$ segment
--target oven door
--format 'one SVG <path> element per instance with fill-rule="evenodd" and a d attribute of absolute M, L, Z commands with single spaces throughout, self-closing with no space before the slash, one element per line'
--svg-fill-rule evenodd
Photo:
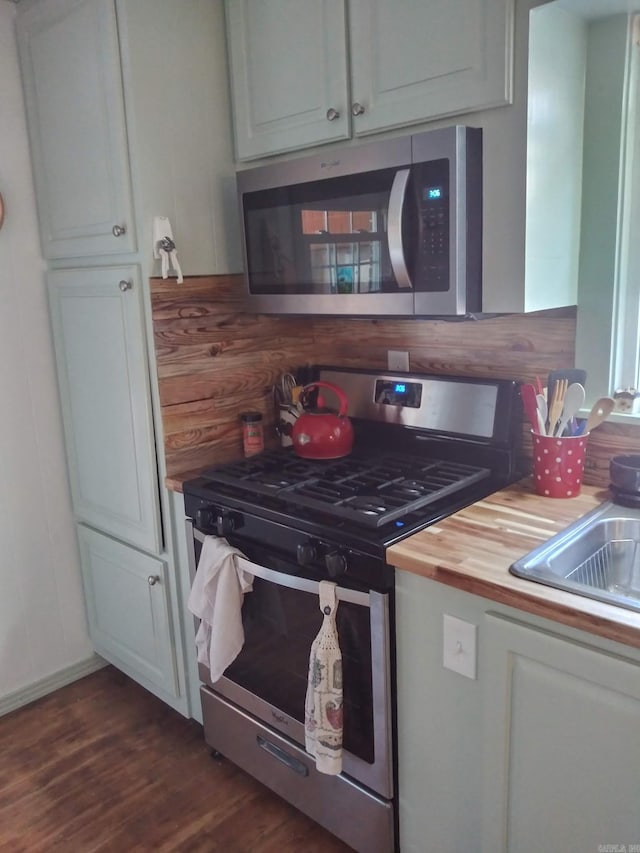
<path fill-rule="evenodd" d="M 299 567 L 291 564 L 289 574 L 281 558 L 277 559 L 278 570 L 269 565 L 268 553 L 264 551 L 259 562 L 241 559 L 241 566 L 254 576 L 253 591 L 245 595 L 242 613 L 245 641 L 242 651 L 217 682 L 212 683 L 207 668 L 201 664 L 199 668 L 202 681 L 212 690 L 271 727 L 281 732 L 304 749 L 304 708 L 311 645 L 321 627 L 322 617 L 318 602 L 319 582 L 298 575 Z M 393 795 L 391 660 L 389 616 L 389 594 L 338 587 L 337 627 L 343 662 L 344 694 L 343 772 L 382 796 L 391 799 Z M 194 572 L 204 535 L 187 520 L 193 543 Z"/>

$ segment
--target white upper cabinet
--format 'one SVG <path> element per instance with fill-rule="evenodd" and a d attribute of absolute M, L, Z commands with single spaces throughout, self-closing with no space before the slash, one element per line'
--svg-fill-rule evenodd
<path fill-rule="evenodd" d="M 511 96 L 511 35 L 513 23 L 513 0 L 412 0 L 349 0 L 352 111 L 354 116 L 354 131 L 357 135 L 508 103 Z"/>
<path fill-rule="evenodd" d="M 184 275 L 207 275 L 237 271 L 241 268 L 222 0 L 21 0 L 16 24 L 44 256 L 50 260 L 103 258 L 141 262 L 145 277 L 161 274 L 159 261 L 153 259 L 152 226 L 154 215 L 170 218 Z"/>
<path fill-rule="evenodd" d="M 513 0 L 432 0 L 422 3 L 391 0 L 225 0 L 237 159 L 248 159 L 388 129 L 508 103 L 511 95 Z"/>
<path fill-rule="evenodd" d="M 118 50 L 118 38 L 115 8 L 111 0 L 53 0 L 34 5 L 16 19 L 33 161 L 43 252 L 48 259 L 132 252 L 136 247 L 122 82 Z"/>
<path fill-rule="evenodd" d="M 346 138 L 350 133 L 347 75 L 347 41 L 345 0 L 227 0 L 226 13 L 236 151 L 238 159 L 249 159 L 268 154 Z"/>

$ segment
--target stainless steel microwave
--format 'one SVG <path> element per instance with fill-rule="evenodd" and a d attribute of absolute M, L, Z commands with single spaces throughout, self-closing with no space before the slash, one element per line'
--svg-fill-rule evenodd
<path fill-rule="evenodd" d="M 481 311 L 482 209 L 482 131 L 478 128 L 454 126 L 408 136 L 323 152 L 318 154 L 240 171 L 237 178 L 243 233 L 244 264 L 249 310 L 259 313 L 370 316 L 458 316 Z"/>

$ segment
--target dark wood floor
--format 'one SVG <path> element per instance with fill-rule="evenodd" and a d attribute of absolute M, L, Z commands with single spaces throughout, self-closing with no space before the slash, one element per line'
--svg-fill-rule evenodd
<path fill-rule="evenodd" d="M 204 743 L 201 726 L 182 717 L 115 669 L 108 667 L 0 719 L 0 850 L 9 853 L 116 851 L 198 851 L 216 853 L 350 853 L 350 849 L 230 763 L 213 761 Z"/>

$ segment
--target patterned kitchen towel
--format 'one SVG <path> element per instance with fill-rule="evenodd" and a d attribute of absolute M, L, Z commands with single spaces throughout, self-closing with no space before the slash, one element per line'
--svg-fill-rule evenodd
<path fill-rule="evenodd" d="M 253 576 L 238 566 L 236 556 L 243 556 L 239 550 L 231 546 L 223 537 L 207 536 L 204 541 L 195 577 L 188 600 L 188 608 L 201 621 L 196 637 L 197 659 L 209 668 L 212 683 L 218 680 L 243 647 L 244 639 L 241 611 L 245 593 L 251 591 Z"/>
<path fill-rule="evenodd" d="M 328 581 L 320 581 L 319 605 L 324 617 L 321 628 L 311 647 L 307 690 L 305 704 L 305 746 L 307 751 L 316 758 L 316 767 L 320 772 L 331 775 L 338 775 L 342 769 L 343 703 L 342 661 L 335 620 L 337 607 L 336 584 Z"/>

